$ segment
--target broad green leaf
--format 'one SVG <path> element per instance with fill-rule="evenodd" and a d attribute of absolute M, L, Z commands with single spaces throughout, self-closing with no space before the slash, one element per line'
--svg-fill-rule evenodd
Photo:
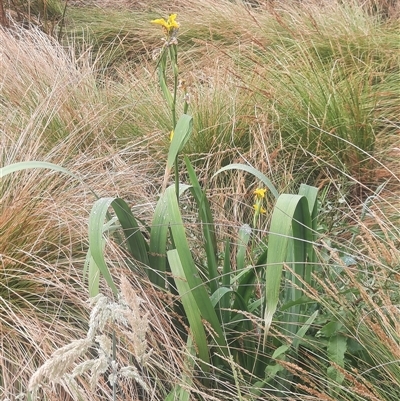
<path fill-rule="evenodd" d="M 275 198 L 278 198 L 279 194 L 275 187 L 269 179 L 263 174 L 252 166 L 241 164 L 231 164 L 229 165 L 224 167 L 218 170 L 213 176 L 214 177 L 224 171 L 231 170 L 240 170 L 245 171 L 250 173 L 260 180 L 260 181 L 264 183 L 271 192 Z"/>
<path fill-rule="evenodd" d="M 210 298 L 211 302 L 214 307 L 218 304 L 225 295 L 233 292 L 233 290 L 229 288 L 225 287 L 219 287 L 212 295 Z"/>
<path fill-rule="evenodd" d="M 204 240 L 204 246 L 206 253 L 209 284 L 211 293 L 214 293 L 217 289 L 218 285 L 217 281 L 219 277 L 217 261 L 217 242 L 215 232 L 215 228 L 211 210 L 209 203 L 204 192 L 201 188 L 195 172 L 188 158 L 185 156 L 185 162 L 191 185 L 191 191 L 195 199 L 199 212 L 200 221 L 201 221 Z"/>
<path fill-rule="evenodd" d="M 267 265 L 266 272 L 266 304 L 264 317 L 265 323 L 264 346 L 270 326 L 278 304 L 279 298 L 283 267 L 284 263 L 290 262 L 294 272 L 302 277 L 304 273 L 306 259 L 312 245 L 312 234 L 310 229 L 311 221 L 308 205 L 306 197 L 299 195 L 282 194 L 278 199 L 273 212 L 271 223 L 268 245 Z M 300 290 L 294 287 L 301 288 L 302 283 L 292 274 L 293 287 L 294 289 L 291 294 L 292 300 L 300 298 L 302 294 Z M 289 326 L 290 331 L 296 330 L 294 326 Z"/>
<path fill-rule="evenodd" d="M 193 118 L 187 114 L 183 114 L 178 121 L 174 130 L 174 134 L 169 150 L 166 168 L 169 172 L 171 170 L 175 162 L 177 156 L 181 151 L 189 139 L 192 132 L 193 124 Z"/>
<path fill-rule="evenodd" d="M 290 346 L 285 344 L 277 348 L 274 352 L 271 357 L 272 359 L 276 359 L 280 357 L 282 355 L 286 353 L 290 348 Z"/>
<path fill-rule="evenodd" d="M 246 254 L 248 246 L 252 231 L 251 227 L 247 224 L 245 224 L 240 227 L 239 231 L 237 247 L 236 263 L 236 267 L 237 271 L 242 271 L 245 267 Z"/>
<path fill-rule="evenodd" d="M 82 179 L 68 170 L 58 165 L 49 162 L 35 161 L 25 161 L 23 162 L 19 162 L 8 165 L 4 167 L 0 168 L 0 179 L 1 179 L 10 174 L 15 172 L 22 171 L 30 169 L 47 169 L 62 173 L 68 175 L 81 183 L 97 198 L 98 198 L 97 194 L 89 187 L 84 183 Z"/>
<path fill-rule="evenodd" d="M 202 317 L 192 290 L 188 284 L 182 263 L 178 251 L 175 249 L 167 252 L 168 259 L 178 292 L 180 296 L 185 312 L 189 322 L 190 328 L 199 357 L 204 363 L 202 367 L 204 371 L 209 371 L 209 356 L 208 345 L 206 335 L 202 321 Z"/>
<path fill-rule="evenodd" d="M 109 218 L 109 208 L 113 207 L 123 231 L 126 240 L 124 242 L 133 258 L 144 265 L 148 265 L 147 248 L 143 236 L 135 219 L 129 207 L 126 202 L 119 198 L 102 198 L 97 200 L 93 206 L 89 219 L 89 245 L 92 258 L 111 289 L 115 292 L 117 291 L 104 258 L 104 247 L 103 243 L 104 229 L 104 225 L 110 228 L 110 222 L 105 223 L 106 218 Z M 96 283 L 92 281 L 95 277 L 95 269 L 92 263 L 92 278 L 89 283 Z M 92 287 L 94 292 L 96 287 Z"/>
<path fill-rule="evenodd" d="M 238 306 L 237 300 L 241 299 L 246 306 L 246 311 L 248 308 L 248 303 L 250 299 L 254 297 L 254 286 L 258 278 L 259 273 L 264 270 L 264 266 L 249 266 L 245 268 L 232 278 L 232 283 L 238 281 L 237 292 L 240 296 L 240 298 L 235 299 L 233 309 L 238 309 L 239 305 Z"/>
<path fill-rule="evenodd" d="M 299 195 L 302 195 L 306 197 L 308 202 L 309 210 L 310 215 L 313 220 L 316 216 L 317 206 L 318 188 L 313 186 L 310 186 L 305 184 L 301 184 L 299 191 Z M 315 224 L 316 226 L 316 221 Z"/>
<path fill-rule="evenodd" d="M 274 364 L 272 365 L 268 365 L 265 370 L 265 379 L 267 382 L 271 382 L 276 376 L 279 372 L 283 371 L 284 368 L 280 365 L 278 364 Z"/>
<path fill-rule="evenodd" d="M 86 271 L 87 271 L 88 277 L 88 288 L 90 296 L 90 297 L 94 297 L 99 294 L 100 271 L 99 270 L 92 256 L 91 257 L 90 247 L 87 253 L 84 268 L 83 277 L 87 276 L 86 275 Z"/>
<path fill-rule="evenodd" d="M 167 218 L 167 204 L 163 193 L 156 205 L 151 226 L 149 249 L 149 264 L 151 268 L 148 272 L 149 280 L 155 285 L 161 288 L 165 288 L 165 274 L 167 263 L 167 258 L 166 254 L 169 222 Z"/>
<path fill-rule="evenodd" d="M 150 269 L 148 273 L 149 278 L 152 283 L 161 288 L 165 288 L 165 274 L 167 266 L 167 258 L 166 254 L 169 225 L 168 208 L 167 198 L 165 193 L 162 193 L 157 203 L 153 216 L 151 228 L 149 251 L 149 259 Z M 180 194 L 190 188 L 190 186 L 180 184 Z"/>
<path fill-rule="evenodd" d="M 343 335 L 338 334 L 331 337 L 328 339 L 327 353 L 329 360 L 334 363 L 341 367 L 344 367 L 344 357 L 347 350 L 347 337 Z M 344 381 L 344 375 L 338 370 L 333 366 L 332 366 L 327 369 L 328 378 L 329 377 L 335 381 L 340 384 Z"/>
<path fill-rule="evenodd" d="M 231 267 L 230 250 L 230 242 L 228 238 L 225 242 L 224 260 L 223 261 L 222 271 L 221 284 L 222 288 L 226 288 L 230 289 L 231 285 L 231 275 L 232 271 Z M 229 309 L 231 306 L 231 299 L 229 296 L 225 296 L 220 299 L 219 306 L 220 311 L 219 314 L 221 317 L 221 321 L 225 323 L 229 320 L 231 313 Z"/>
<path fill-rule="evenodd" d="M 90 246 L 86 255 L 83 271 L 83 278 L 85 279 L 88 274 L 88 287 L 90 296 L 93 297 L 99 294 L 99 290 L 100 272 L 91 254 Z M 113 228 L 115 223 L 117 222 L 117 218 L 115 217 L 103 224 L 102 230 L 103 234 L 108 232 L 112 232 L 115 228 Z M 103 252 L 104 248 L 105 242 L 103 238 Z"/>
<path fill-rule="evenodd" d="M 317 202 L 318 198 L 318 187 L 310 186 L 305 184 L 301 184 L 299 191 L 299 195 L 303 195 L 307 198 L 311 220 L 311 225 L 310 227 L 312 231 L 312 242 L 315 243 L 317 239 L 317 225 L 318 221 L 317 216 L 318 210 L 318 206 Z M 306 283 L 313 286 L 312 273 L 315 267 L 317 260 L 316 254 L 313 250 L 307 255 L 308 259 L 308 263 L 305 268 L 305 272 L 303 278 Z"/>
<path fill-rule="evenodd" d="M 183 148 L 186 143 L 189 139 L 192 132 L 193 125 L 193 121 L 192 117 L 186 114 L 183 114 L 178 121 L 174 129 L 174 133 L 172 141 L 170 145 L 167 160 L 164 176 L 162 188 L 162 193 L 167 186 L 168 180 L 171 170 L 175 163 L 180 152 Z M 178 176 L 175 180 L 176 192 L 176 197 L 179 190 Z M 175 166 L 175 175 L 177 176 L 179 172 L 177 166 Z"/>
<path fill-rule="evenodd" d="M 317 336 L 330 337 L 336 335 L 339 330 L 343 327 L 343 323 L 342 323 L 338 321 L 331 321 L 326 324 L 318 331 Z"/>
<path fill-rule="evenodd" d="M 226 239 L 225 244 L 224 258 L 223 265 L 222 284 L 225 287 L 230 287 L 231 283 L 231 272 L 232 274 L 230 255 L 231 255 L 230 250 L 230 243 L 229 239 Z"/>
<path fill-rule="evenodd" d="M 347 349 L 347 337 L 341 334 L 337 334 L 329 338 L 327 349 L 327 354 L 330 361 L 335 362 L 338 366 L 344 367 L 344 356 Z"/>
<path fill-rule="evenodd" d="M 145 265 L 149 265 L 147 246 L 138 224 L 136 220 L 133 215 L 131 210 L 125 201 L 120 198 L 115 198 L 111 204 L 120 223 L 126 240 L 127 247 L 130 253 L 134 258 L 136 260 L 144 264 Z"/>
<path fill-rule="evenodd" d="M 66 169 L 53 163 L 37 161 L 26 161 L 24 162 L 20 162 L 16 163 L 0 168 L 0 179 L 11 173 L 25 170 L 30 169 L 48 169 L 66 174 L 73 177 L 81 182 L 80 178 L 75 175 Z"/>
<path fill-rule="evenodd" d="M 117 293 L 117 288 L 114 283 L 104 257 L 103 234 L 103 226 L 110 206 L 115 199 L 113 198 L 102 198 L 97 200 L 93 206 L 89 218 L 89 245 L 91 256 L 97 267 L 109 286 L 116 295 Z M 97 295 L 93 293 L 89 295 L 91 296 Z"/>
<path fill-rule="evenodd" d="M 162 91 L 165 99 L 170 109 L 172 109 L 173 105 L 173 98 L 167 84 L 166 79 L 166 64 L 168 56 L 167 48 L 165 47 L 163 50 L 158 63 L 157 67 L 159 82 Z"/>
<path fill-rule="evenodd" d="M 193 296 L 203 318 L 209 322 L 215 334 L 214 338 L 218 345 L 222 347 L 222 352 L 225 352 L 226 345 L 221 326 L 205 286 L 200 277 L 191 254 L 176 196 L 175 197 L 174 187 L 170 186 L 165 192 L 165 195 L 168 207 L 168 215 L 170 223 L 170 228 L 174 243 L 184 270 L 184 274 L 188 284 L 193 294 Z"/>

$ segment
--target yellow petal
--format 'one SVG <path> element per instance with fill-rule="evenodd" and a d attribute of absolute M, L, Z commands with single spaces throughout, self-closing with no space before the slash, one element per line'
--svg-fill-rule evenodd
<path fill-rule="evenodd" d="M 168 19 L 167 23 L 169 27 L 169 29 L 178 29 L 179 27 L 179 23 L 177 22 L 176 21 L 177 14 L 170 14 L 169 18 Z"/>
<path fill-rule="evenodd" d="M 266 210 L 259 204 L 254 204 L 253 207 L 256 210 L 254 211 L 260 214 L 265 214 L 266 212 Z"/>
<path fill-rule="evenodd" d="M 151 23 L 152 23 L 163 26 L 165 28 L 168 30 L 170 28 L 168 28 L 169 26 L 167 22 L 164 18 L 160 18 L 162 19 L 156 19 L 151 21 Z"/>
<path fill-rule="evenodd" d="M 266 189 L 258 188 L 254 191 L 254 194 L 256 198 L 256 199 L 261 200 L 259 199 L 264 199 L 265 197 Z"/>
<path fill-rule="evenodd" d="M 172 142 L 174 134 L 174 130 L 171 130 L 169 135 L 169 139 L 171 143 Z"/>

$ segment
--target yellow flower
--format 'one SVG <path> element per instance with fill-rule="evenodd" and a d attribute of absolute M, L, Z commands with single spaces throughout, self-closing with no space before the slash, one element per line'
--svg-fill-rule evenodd
<path fill-rule="evenodd" d="M 176 21 L 177 14 L 170 14 L 170 15 L 167 22 L 171 30 L 172 29 L 178 29 L 179 27 L 179 23 L 177 22 Z"/>
<path fill-rule="evenodd" d="M 254 208 L 256 213 L 261 214 L 265 214 L 266 212 L 266 210 L 260 205 L 262 204 L 256 203 L 258 204 L 254 204 L 253 207 Z"/>
<path fill-rule="evenodd" d="M 156 19 L 151 21 L 151 23 L 152 23 L 163 26 L 165 28 L 168 30 L 168 25 L 167 20 L 166 22 L 164 18 L 160 18 L 162 19 Z"/>
<path fill-rule="evenodd" d="M 174 130 L 171 130 L 169 135 L 169 139 L 171 143 L 172 142 L 174 135 Z"/>
<path fill-rule="evenodd" d="M 150 22 L 162 26 L 167 34 L 169 34 L 174 31 L 174 30 L 179 28 L 179 24 L 176 20 L 177 14 L 170 14 L 167 21 L 163 18 L 153 20 Z"/>
<path fill-rule="evenodd" d="M 254 193 L 256 200 L 260 200 L 265 198 L 266 189 L 258 188 L 254 191 Z"/>

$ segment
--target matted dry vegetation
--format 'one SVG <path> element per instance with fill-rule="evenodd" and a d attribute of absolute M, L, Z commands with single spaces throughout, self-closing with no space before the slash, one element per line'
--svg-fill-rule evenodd
<path fill-rule="evenodd" d="M 58 349 L 87 335 L 90 310 L 84 272 L 89 211 L 97 196 L 119 196 L 127 200 L 137 216 L 144 221 L 150 220 L 162 181 L 171 122 L 156 81 L 153 53 L 160 45 L 160 34 L 148 20 L 177 11 L 180 23 L 180 74 L 190 88 L 194 133 L 184 152 L 190 156 L 202 183 L 207 183 L 218 168 L 231 162 L 248 162 L 269 176 L 281 192 L 295 190 L 302 181 L 321 188 L 320 230 L 322 237 L 318 245 L 322 267 L 318 291 L 309 287 L 308 297 L 319 299 L 324 311 L 347 327 L 349 364 L 342 372 L 348 387 L 332 391 L 324 362 L 311 350 L 304 350 L 304 366 L 286 364 L 300 384 L 290 395 L 291 399 L 364 400 L 397 401 L 399 394 L 399 220 L 400 135 L 398 3 L 371 0 L 358 9 L 355 2 L 296 2 L 258 1 L 250 7 L 238 2 L 204 0 L 160 1 L 70 1 L 63 22 L 63 44 L 35 27 L 27 29 L 17 24 L 0 29 L 0 167 L 22 161 L 37 160 L 59 164 L 73 172 L 79 179 L 44 170 L 27 170 L 0 179 L 0 400 L 15 399 L 26 392 L 31 375 Z M 82 398 L 66 380 L 50 385 L 43 375 L 42 400 L 91 400 L 140 399 L 165 400 L 173 385 L 181 382 L 186 365 L 185 338 L 174 324 L 176 294 L 164 294 L 152 287 L 141 269 L 133 271 L 128 258 L 111 240 L 107 245 L 107 262 L 113 267 L 117 282 L 126 275 L 141 300 L 140 311 L 148 315 L 147 345 L 153 350 L 147 365 L 138 368 L 148 390 L 133 380 L 121 382 L 118 394 L 113 395 L 104 375 L 93 392 L 88 374 L 78 379 Z M 209 193 L 219 231 L 235 240 L 238 228 L 252 217 L 252 193 L 257 184 L 241 173 L 213 180 Z M 217 368 L 213 384 L 199 379 L 182 385 L 191 387 L 193 399 L 275 399 L 274 394 L 258 393 L 243 379 L 240 367 L 230 361 L 238 376 L 228 384 L 222 381 Z M 119 364 L 132 363 L 132 334 L 136 330 L 110 324 L 119 339 Z M 335 142 L 302 141 L 308 135 L 322 136 L 339 132 L 343 127 L 360 133 L 344 139 L 357 144 L 335 147 Z M 188 228 L 195 239 L 201 233 L 188 205 Z M 5 8 L 14 7 L 14 18 L 28 15 L 19 3 L 3 1 Z M 258 245 L 266 232 L 270 214 L 260 226 Z M 58 33 L 60 19 L 56 17 L 50 31 Z M 356 289 L 357 296 L 351 297 L 346 288 Z M 359 354 L 358 344 L 369 352 Z M 363 141 L 369 134 L 373 144 Z"/>

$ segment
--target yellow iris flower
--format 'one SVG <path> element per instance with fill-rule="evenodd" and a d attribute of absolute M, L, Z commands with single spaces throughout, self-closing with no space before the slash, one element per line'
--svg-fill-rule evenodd
<path fill-rule="evenodd" d="M 265 198 L 266 189 L 258 188 L 254 191 L 254 193 L 256 200 L 260 200 Z"/>
<path fill-rule="evenodd" d="M 170 15 L 167 22 L 171 30 L 172 29 L 178 29 L 179 27 L 179 23 L 177 22 L 176 21 L 177 14 L 170 14 Z"/>
<path fill-rule="evenodd" d="M 161 25 L 165 30 L 167 34 L 169 34 L 174 31 L 174 30 L 179 28 L 179 24 L 176 20 L 177 14 L 170 14 L 167 20 L 167 21 L 163 18 L 153 20 L 150 22 L 159 25 Z"/>
<path fill-rule="evenodd" d="M 254 204 L 253 207 L 254 208 L 256 213 L 259 214 L 264 214 L 266 213 L 266 209 L 264 209 L 261 205 L 261 204 L 256 203 L 258 204 Z"/>

